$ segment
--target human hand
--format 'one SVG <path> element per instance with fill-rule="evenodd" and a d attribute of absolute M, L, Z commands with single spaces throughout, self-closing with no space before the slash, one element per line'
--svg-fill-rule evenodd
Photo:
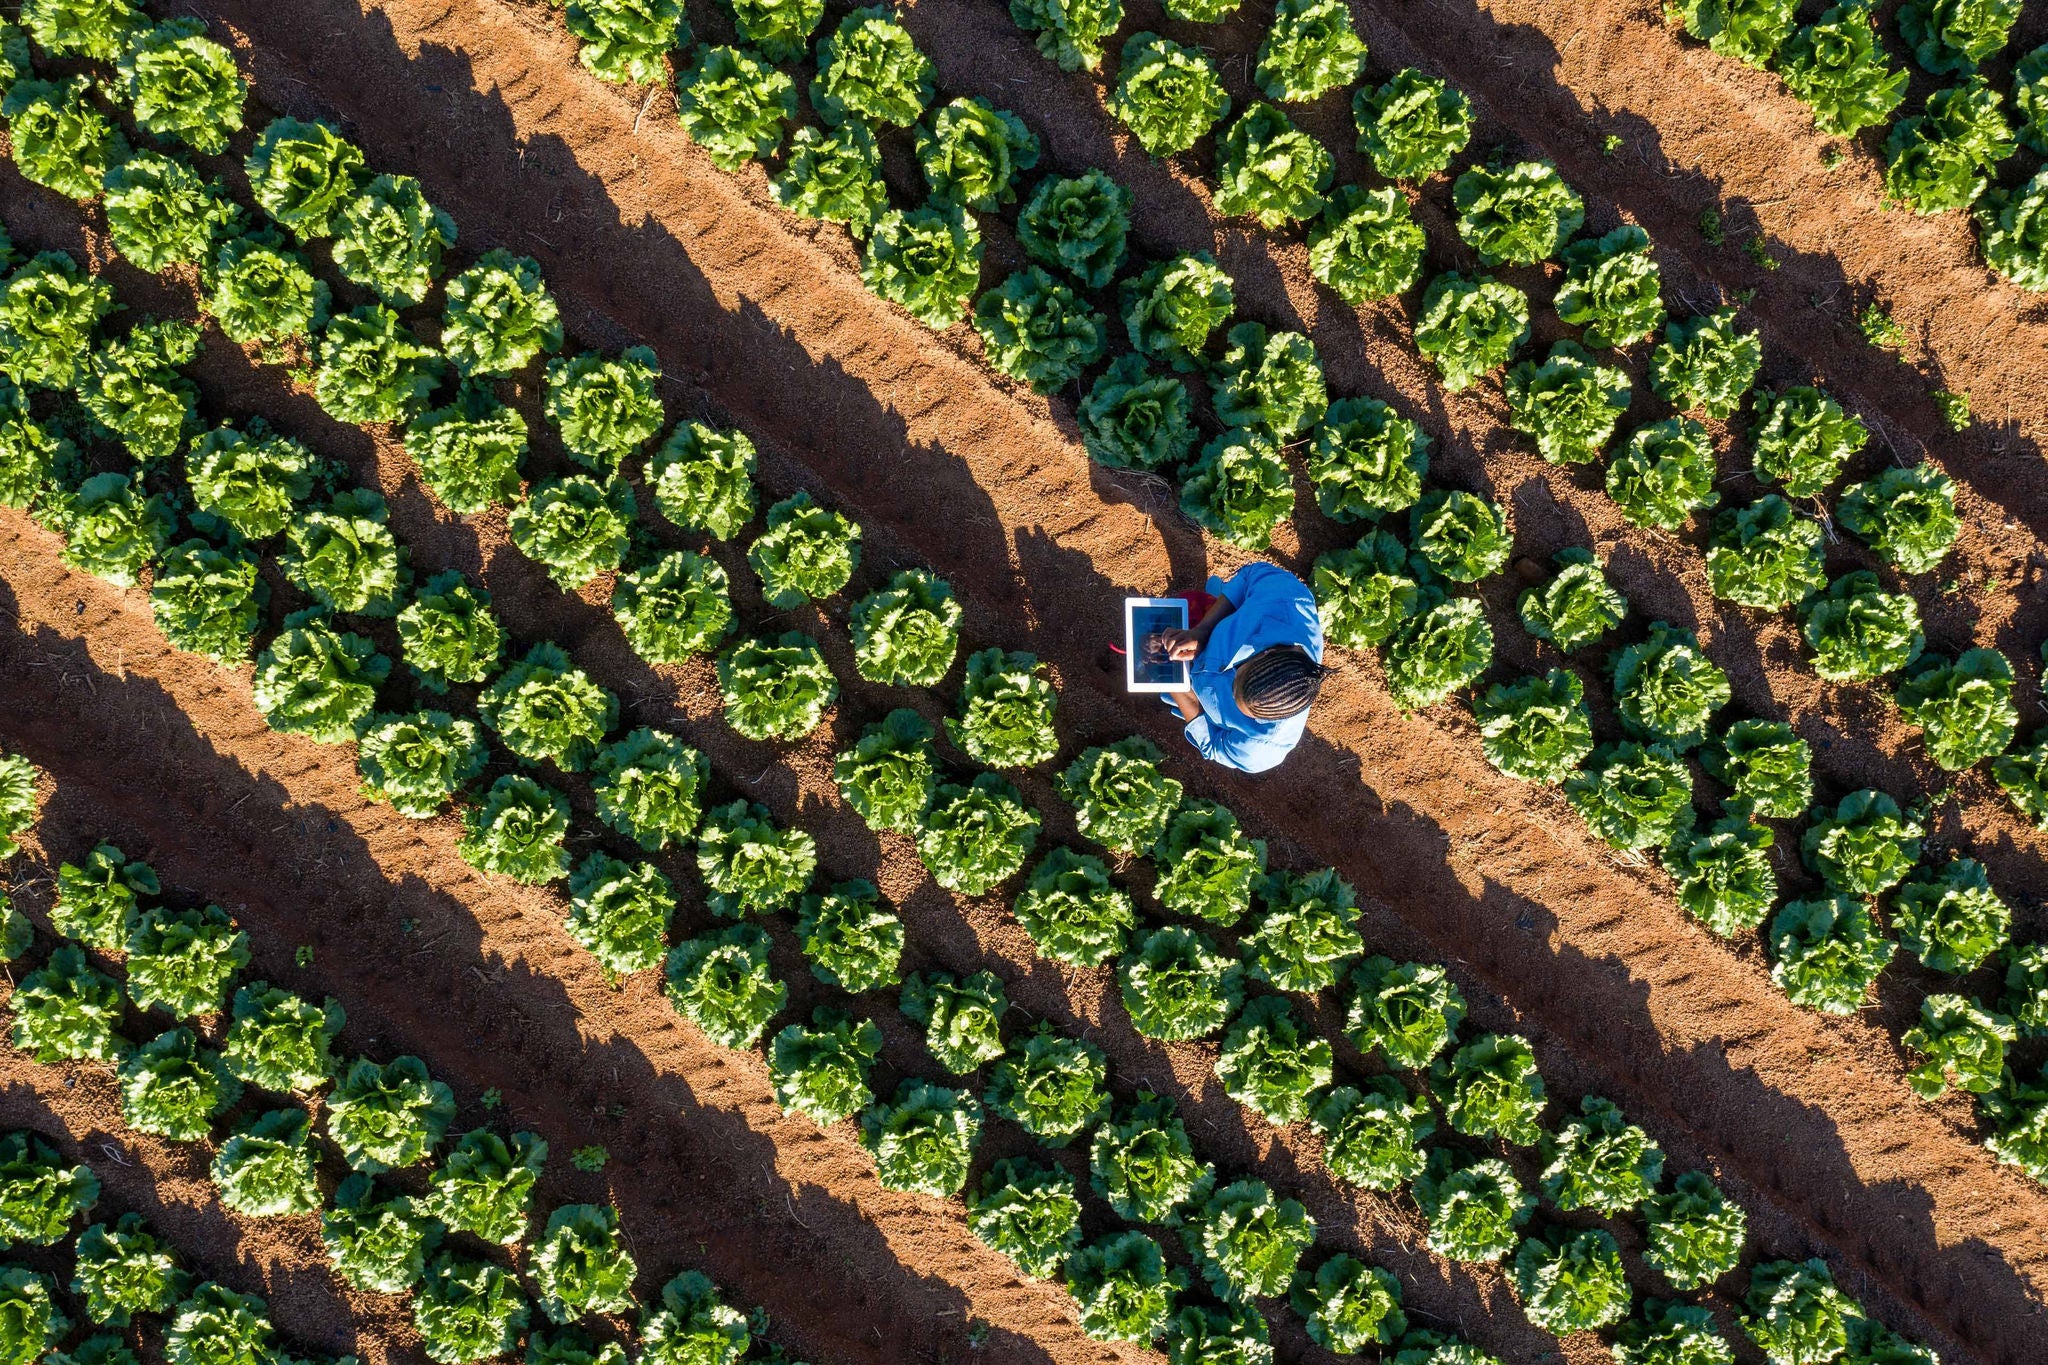
<path fill-rule="evenodd" d="M 1156 633 L 1151 637 L 1150 646 L 1158 652 L 1158 656 L 1176 662 L 1192 662 L 1200 650 L 1200 639 L 1190 630 L 1165 630 Z"/>

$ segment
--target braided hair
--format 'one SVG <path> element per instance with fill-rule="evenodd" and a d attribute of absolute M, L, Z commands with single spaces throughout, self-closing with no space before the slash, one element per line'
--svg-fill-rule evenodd
<path fill-rule="evenodd" d="M 1256 719 L 1277 720 L 1305 712 L 1315 700 L 1327 669 L 1316 663 L 1301 645 L 1274 645 L 1258 652 L 1236 669 L 1233 686 L 1234 699 L 1245 714 Z"/>

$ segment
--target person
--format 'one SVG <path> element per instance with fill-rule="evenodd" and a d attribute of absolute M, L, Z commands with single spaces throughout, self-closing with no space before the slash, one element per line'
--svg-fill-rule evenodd
<path fill-rule="evenodd" d="M 1171 658 L 1190 663 L 1190 691 L 1167 695 L 1185 722 L 1185 736 L 1206 759 L 1248 773 L 1264 772 L 1280 764 L 1299 742 L 1323 677 L 1324 637 L 1313 593 L 1299 578 L 1277 565 L 1261 562 L 1248 565 L 1228 580 L 1210 577 L 1204 592 L 1183 594 L 1190 602 L 1192 629 L 1161 632 L 1153 643 Z"/>

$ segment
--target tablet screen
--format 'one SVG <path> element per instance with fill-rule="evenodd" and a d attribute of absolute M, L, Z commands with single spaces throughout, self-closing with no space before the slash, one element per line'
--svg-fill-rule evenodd
<path fill-rule="evenodd" d="M 1153 638 L 1163 631 L 1187 629 L 1188 623 L 1188 603 L 1181 598 L 1126 598 L 1126 630 L 1127 690 L 1135 692 L 1175 692 L 1188 690 L 1190 684 L 1189 664 L 1165 659 L 1152 644 Z"/>

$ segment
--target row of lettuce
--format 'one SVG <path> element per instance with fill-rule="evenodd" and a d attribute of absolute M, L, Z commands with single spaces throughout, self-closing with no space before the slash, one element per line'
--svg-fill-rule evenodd
<path fill-rule="evenodd" d="M 2004 1043 L 2041 1028 L 2042 947 L 2010 944 L 2011 912 L 1975 859 L 1921 865 L 1929 802 L 1864 788 L 1815 808 L 1810 746 L 1785 722 L 1723 718 L 1733 690 L 1692 634 L 1659 621 L 1606 662 L 1620 742 L 1597 745 L 1583 678 L 1565 667 L 1487 688 L 1474 699 L 1484 753 L 1506 775 L 1558 786 L 1596 834 L 1619 849 L 1661 851 L 1684 906 L 1716 933 L 1739 940 L 1764 930 L 1777 979 L 1798 1002 L 1836 1013 L 1857 1012 L 1898 947 L 1874 903 L 1888 893 L 1891 926 L 1925 968 L 1951 979 L 1996 963 L 2008 977 L 1998 1009 L 1961 981 L 1930 996 L 1909 1042 L 1937 1056 L 1978 1055 L 1966 1088 L 1986 1096 L 2001 1154 L 2041 1171 L 2024 1118 L 2038 1107 L 2039 1086 L 2003 1070 Z M 1953 773 L 1983 763 L 2030 822 L 2048 824 L 2048 743 L 2019 741 L 2012 666 L 1998 650 L 1973 648 L 1951 658 L 1928 650 L 1916 598 L 1867 567 L 1828 577 L 1824 522 L 1794 505 L 1829 491 L 1870 440 L 1866 425 L 1820 388 L 1756 389 L 1763 348 L 1726 310 L 1667 325 L 1649 238 L 1634 227 L 1575 241 L 1585 206 L 1549 165 L 1471 168 L 1453 186 L 1460 234 L 1487 264 L 1563 263 L 1560 319 L 1584 330 L 1541 365 L 1524 360 L 1505 378 L 1512 420 L 1555 462 L 1599 459 L 1632 398 L 1629 376 L 1588 352 L 1666 336 L 1647 358 L 1652 387 L 1676 406 L 1724 420 L 1752 399 L 1755 471 L 1784 490 L 1717 513 L 1704 557 L 1714 595 L 1740 609 L 1795 612 L 1816 673 L 1833 684 L 1884 684 L 1938 766 Z M 1212 261 L 1183 256 L 1126 277 L 1118 291 L 1134 351 L 1113 365 L 1079 407 L 1084 440 L 1105 464 L 1168 469 L 1190 453 L 1195 430 L 1185 384 L 1147 364 L 1207 375 L 1224 431 L 1185 476 L 1186 510 L 1215 532 L 1256 548 L 1292 509 L 1293 481 L 1279 450 L 1299 440 L 1322 511 L 1337 521 L 1372 525 L 1356 546 L 1321 557 L 1312 576 L 1330 640 L 1348 648 L 1382 648 L 1389 691 L 1403 707 L 1424 707 L 1473 685 L 1494 661 L 1494 633 L 1476 598 L 1447 595 L 1504 571 L 1513 549 L 1503 510 L 1488 498 L 1428 483 L 1429 436 L 1376 399 L 1329 399 L 1311 342 L 1248 322 L 1229 329 L 1221 360 L 1211 357 L 1234 308 L 1231 280 Z M 839 219 L 868 237 L 868 282 L 935 326 L 958 319 L 979 280 L 978 259 L 958 272 L 952 306 L 935 315 L 893 286 L 886 225 L 1003 204 L 1038 154 L 1036 140 L 1015 116 L 956 99 L 918 126 L 918 150 L 935 201 L 922 210 L 884 212 L 881 180 L 861 181 L 869 210 Z M 812 106 L 847 136 L 832 99 L 880 123 L 914 121 L 930 102 L 931 70 L 902 26 L 879 10 L 858 10 L 819 44 Z M 1840 493 L 1832 514 L 1897 575 L 1925 578 L 1936 570 L 1960 531 L 1952 480 L 1931 465 L 1888 469 Z M 1640 428 L 1608 466 L 1607 488 L 1632 524 L 1677 531 L 1722 499 L 1712 436 L 1701 420 L 1680 415 Z M 1128 194 L 1101 172 L 1041 180 L 1017 219 L 1023 249 L 1088 288 L 1106 287 L 1126 260 Z M 1569 653 L 1593 650 L 1624 622 L 1628 604 L 1588 551 L 1566 550 L 1549 582 L 1522 593 L 1518 613 L 1528 633 Z M 1452 386 L 1507 364 L 1528 320 L 1514 285 L 1467 280 L 1474 309 L 1417 338 Z M 1397 107 L 1442 119 L 1435 141 L 1381 135 L 1410 152 L 1401 173 L 1422 178 L 1445 169 L 1471 136 L 1470 106 L 1458 92 L 1404 72 Z M 1804 818 L 1799 850 L 1819 894 L 1782 901 L 1770 853 L 1774 822 Z M 571 7 L 587 64 L 612 79 L 656 79 L 664 49 L 652 41 L 630 69 L 592 35 L 605 22 Z M 1363 247 L 1363 259 L 1402 263 L 1361 299 L 1413 285 L 1423 241 L 1399 196 L 1380 190 L 1378 203 L 1405 223 L 1399 254 Z M 774 183 L 798 213 L 817 207 L 798 182 L 811 172 L 801 134 Z M 1731 794 L 1711 823 L 1696 815 L 1691 753 Z M 1311 254 L 1324 281 L 1345 292 L 1331 238 L 1312 235 Z M 689 73 L 677 78 L 686 129 L 710 146 L 694 116 Z M 1065 384 L 1100 354 L 1084 346 L 1045 388 Z M 889 101 L 871 88 L 892 65 L 902 71 Z M 963 151 L 969 117 L 980 127 L 978 152 Z M 1406 543 L 1387 524 L 1406 513 Z"/>
<path fill-rule="evenodd" d="M 1083 828 L 1113 830 L 1134 820 L 1145 848 L 1157 843 L 1164 863 L 1160 899 L 1176 908 L 1231 922 L 1246 913 L 1263 854 L 1237 831 L 1233 820 L 1213 806 L 1180 810 L 1177 786 L 1168 796 L 1153 755 L 1130 745 L 1083 755 L 1064 784 L 1079 796 Z M 1037 821 L 1003 779 L 984 774 L 967 787 L 938 788 L 915 713 L 896 714 L 863 737 L 862 744 L 842 759 L 851 805 L 880 808 L 859 778 L 862 746 L 877 777 L 870 784 L 892 795 L 913 826 L 922 821 L 917 843 L 940 883 L 970 894 L 989 889 L 1022 869 Z M 403 617 L 420 603 L 398 610 L 397 585 L 404 575 L 396 543 L 375 517 L 364 517 L 345 534 L 322 544 L 345 544 L 323 556 L 293 543 L 280 557 L 287 579 L 327 606 L 347 612 L 379 609 L 379 593 L 389 598 L 408 661 L 416 670 L 414 640 L 459 640 L 464 656 L 485 660 L 474 676 L 456 676 L 430 661 L 425 672 L 444 686 L 449 682 L 484 681 L 496 668 L 503 635 L 472 589 L 441 579 L 439 592 L 425 595 L 448 597 L 459 592 L 470 594 L 443 629 L 421 629 L 416 616 L 411 640 Z M 573 770 L 582 766 L 601 767 L 617 704 L 560 654 L 540 646 L 479 696 L 479 713 L 513 752 L 534 763 L 548 763 Z M 958 610 L 939 584 L 913 576 L 878 595 L 892 600 L 877 604 L 872 597 L 855 609 L 856 660 L 876 682 L 899 682 L 948 673 L 957 651 Z M 1057 750 L 1057 736 L 1049 732 L 1049 693 L 1026 662 L 985 654 L 970 664 L 961 707 L 949 730 L 972 758 L 1020 764 L 1044 763 Z M 1253 1005 L 1227 1040 L 1219 1066 L 1233 1092 L 1270 1116 L 1315 1107 L 1337 1095 L 1317 1093 L 1330 1082 L 1318 1059 L 1330 1049 L 1321 1041 L 1303 1038 L 1282 1000 Z M 1281 879 L 1270 885 L 1263 946 L 1247 955 L 1267 981 L 1313 982 L 1322 972 L 1339 975 L 1360 955 L 1354 927 L 1348 930 L 1353 947 L 1341 946 L 1348 925 L 1356 923 L 1349 897 L 1333 877 Z M 800 831 L 776 831 L 764 813 L 728 814 L 726 820 L 751 826 L 737 834 L 712 820 L 698 837 L 699 866 L 714 901 L 742 913 L 754 896 L 786 906 L 806 889 L 812 874 L 799 847 L 809 843 L 786 836 Z M 814 507 L 769 513 L 770 528 L 748 556 L 770 606 L 791 607 L 808 598 L 839 593 L 850 579 L 856 555 L 857 533 L 831 512 L 813 518 Z M 522 804 L 497 799 L 499 792 L 530 778 L 508 773 L 471 814 L 464 851 L 486 868 L 538 881 L 557 880 L 570 872 L 560 833 L 567 827 L 566 800 L 542 791 L 540 802 Z M 585 878 L 588 862 L 572 879 L 571 928 L 606 962 L 621 971 L 652 965 L 660 960 L 667 918 L 646 877 L 639 887 L 618 887 L 609 867 Z M 1108 945 L 1103 957 L 1122 948 L 1122 930 L 1134 917 L 1117 913 L 1129 898 L 1115 891 L 1099 861 L 1058 851 L 1038 869 L 1018 913 L 1037 937 L 1053 943 L 1071 923 Z M 829 667 L 819 677 L 814 645 L 805 657 L 790 656 L 735 687 L 728 676 L 728 717 L 737 729 L 754 737 L 794 736 L 815 728 L 833 697 Z M 425 712 L 422 732 L 382 747 L 366 728 L 363 766 L 374 793 L 391 789 L 387 775 L 397 767 L 441 782 L 412 790 L 416 813 L 429 813 L 466 778 L 473 777 L 470 740 L 481 735 L 442 713 L 440 721 Z M 315 670 L 315 684 L 304 691 L 279 671 L 276 644 L 259 660 L 258 699 L 279 726 L 346 739 L 355 728 L 351 723 L 373 715 L 376 684 L 390 673 L 389 666 L 353 687 L 329 688 L 332 679 Z M 743 988 L 723 1002 L 704 1000 L 686 988 L 677 995 L 698 1001 L 694 1016 L 714 1037 L 721 1030 L 749 1041 L 758 1036 L 783 999 L 778 984 L 766 973 L 765 952 L 729 955 L 720 962 L 729 968 L 737 962 Z M 1456 1055 L 1468 1061 L 1448 1064 L 1455 1094 L 1459 1086 L 1479 1090 L 1490 1084 L 1483 1077 L 1498 1070 L 1514 1087 L 1517 1131 L 1533 1131 L 1534 1114 L 1543 1106 L 1526 1045 L 1515 1040 L 1480 1038 Z M 806 946 L 835 936 L 832 929 L 819 930 L 818 919 L 854 925 L 837 935 L 848 947 L 848 960 L 901 953 L 901 929 L 890 915 L 876 915 L 871 893 L 810 898 L 804 917 L 814 919 Z M 729 511 L 735 530 L 752 516 L 751 483 L 745 476 L 743 438 L 727 437 L 728 468 L 711 470 L 705 475 L 714 491 L 703 497 L 678 498 L 693 509 L 685 524 L 702 527 L 709 508 Z M 1145 985 L 1130 986 L 1178 966 L 1182 972 L 1205 973 L 1216 950 L 1184 931 L 1160 946 L 1148 962 L 1126 960 L 1127 994 L 1144 1010 Z M 1212 1034 L 1226 1023 L 1235 1004 L 1226 986 L 1221 1018 L 1204 1025 L 1217 1006 L 1199 1002 L 1191 1015 L 1178 1007 L 1171 991 L 1152 989 L 1155 1029 L 1190 1037 Z M 688 806 L 688 819 L 680 837 L 687 838 L 695 824 L 694 782 L 702 780 L 702 764 L 672 750 L 662 797 L 652 803 L 671 816 Z M 1539 1306 L 1538 1313 L 1554 1312 L 1551 1322 L 1575 1322 L 1570 1298 L 1597 1292 L 1601 1297 L 1595 1316 L 1606 1322 L 1628 1307 L 1624 1280 L 1618 1304 L 1613 1297 L 1616 1280 L 1588 1272 L 1589 1285 L 1562 1290 L 1555 1310 Z M 580 410 L 575 402 L 557 400 L 576 362 L 555 362 L 549 384 L 549 410 L 571 455 L 577 454 Z M 1609 1263 L 1598 1240 L 1580 1246 L 1573 1238 L 1529 1239 L 1529 1283 L 1541 1285 L 1548 1256 L 1564 1254 L 1555 1241 L 1573 1241 L 1579 1258 L 1619 1271 L 1618 1255 Z M 1071 1072 L 1086 1045 L 1052 1039 L 1041 1049 L 1044 1070 L 1053 1075 Z M 1620 1143 L 1624 1151 L 1644 1140 L 1607 1107 L 1592 1117 L 1598 1119 L 1593 1135 Z M 607 817 L 605 787 L 597 794 L 601 818 L 644 845 L 651 830 Z M 1507 1237 L 1513 1243 L 1517 1213 L 1526 1214 L 1525 1197 L 1502 1195 Z M 682 957 L 687 980 L 702 981 L 704 977 L 687 977 L 699 956 L 684 945 L 669 956 L 672 980 Z M 679 429 L 691 451 L 718 446 L 704 428 Z M 658 400 L 654 402 L 651 427 L 635 437 L 621 456 L 652 438 L 661 425 Z M 648 621 L 675 622 L 695 615 L 689 611 L 649 611 Z M 1842 1306 L 1806 1283 L 1795 1298 Z M 539 304 L 538 279 L 526 293 L 527 313 L 552 312 Z M 584 374 L 606 372 L 606 368 L 648 361 L 603 362 L 591 357 Z M 578 585 L 591 575 L 572 563 L 561 577 Z M 1347 1283 L 1361 1283 L 1364 1269 L 1354 1263 L 1341 1268 Z M 234 631 L 227 638 L 244 654 L 248 649 L 248 632 Z M 743 879 L 732 876 L 733 864 L 746 864 L 760 875 Z M 1285 1223 L 1287 1201 L 1274 1205 L 1269 1193 L 1263 1201 Z M 1705 1329 L 1698 1321 L 1673 1325 L 1682 1336 Z M 1332 937 L 1332 916 L 1340 946 L 1334 952 L 1315 945 Z M 773 551 L 763 552 L 763 542 L 792 526 Z M 826 900 L 854 901 L 852 907 L 826 912 Z M 545 348 L 545 338 L 521 358 L 529 364 Z M 619 613 L 630 640 L 635 632 L 626 612 Z M 1396 1000 L 1409 992 L 1410 981 L 1397 982 Z M 1101 1107 L 1101 1099 L 1080 1105 L 1086 1115 Z M 1472 1100 L 1474 1114 L 1484 1114 L 1489 1101 Z M 1459 1069 L 1475 1072 L 1480 1079 L 1456 1080 Z M 1449 1040 L 1450 1022 L 1434 1051 L 1442 1051 Z M 659 737 L 636 733 L 642 744 L 659 743 Z M 423 476 L 432 488 L 428 460 L 421 460 Z M 992 1087 L 989 1106 L 1004 1112 Z M 653 401 L 651 376 L 641 397 Z M 200 497 L 200 479 L 191 480 L 192 496 Z M 625 799 L 610 803 L 616 811 L 633 804 Z M 851 1098 L 855 1108 L 866 1098 L 864 1089 Z M 649 923 L 660 920 L 660 932 L 648 934 Z M 1029 1044 L 1019 1065 L 1031 1064 Z M 614 392 L 630 392 L 634 386 L 620 383 Z M 1709 1211 L 1723 1211 L 1716 1194 Z M 599 894 L 579 893 L 576 881 Z M 820 953 L 812 953 L 814 971 L 821 965 Z M 959 1176 L 964 1179 L 966 1160 L 959 1158 Z M 720 671 L 730 675 L 731 653 Z M 324 559 L 324 571 L 306 567 Z M 612 760 L 621 769 L 632 765 L 622 759 Z M 1488 1122 L 1483 1116 L 1471 1120 L 1475 1126 Z M 373 654 L 369 640 L 355 637 Z M 516 806 L 524 818 L 509 818 Z"/>

